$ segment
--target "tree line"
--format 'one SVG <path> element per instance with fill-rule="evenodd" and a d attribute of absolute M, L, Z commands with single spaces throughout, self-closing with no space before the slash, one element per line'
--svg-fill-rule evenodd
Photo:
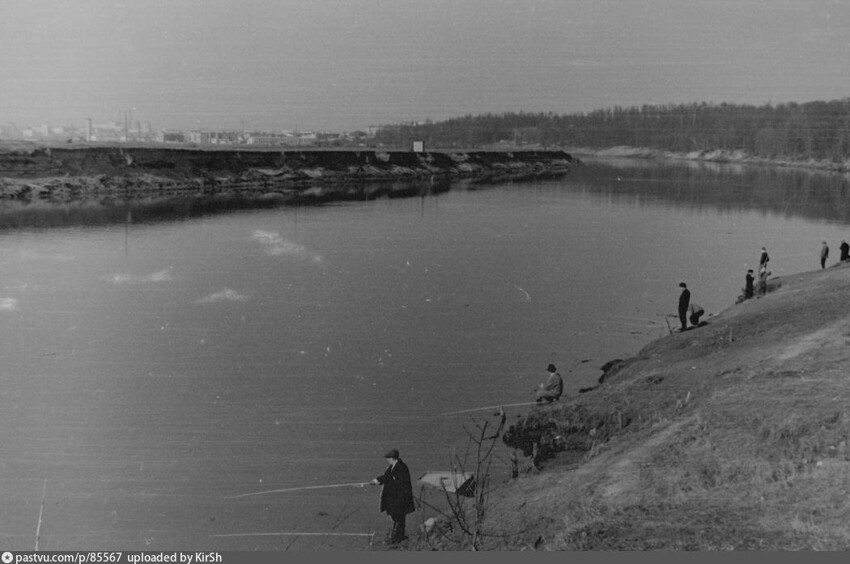
<path fill-rule="evenodd" d="M 513 113 L 468 115 L 443 121 L 381 126 L 374 136 L 379 144 L 409 146 L 414 141 L 423 141 L 427 147 L 466 148 L 505 144 L 577 147 L 600 149 L 616 146 L 643 147 L 676 152 L 713 151 L 743 151 L 750 155 L 767 158 L 814 159 L 841 162 L 850 158 L 850 97 L 839 100 L 755 106 L 751 105 L 701 103 L 616 107 L 585 113 L 561 115 L 551 113 Z"/>

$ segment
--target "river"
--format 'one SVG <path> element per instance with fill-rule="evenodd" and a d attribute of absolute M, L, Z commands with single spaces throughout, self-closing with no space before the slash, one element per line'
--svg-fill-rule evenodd
<path fill-rule="evenodd" d="M 449 469 L 453 455 L 464 459 L 468 429 L 493 419 L 492 409 L 445 416 L 451 411 L 530 401 L 550 362 L 559 366 L 568 398 L 597 381 L 602 363 L 634 354 L 650 341 L 668 334 L 682 280 L 710 316 L 733 304 L 763 245 L 769 249 L 774 277 L 817 268 L 821 241 L 828 241 L 834 263 L 841 239 L 850 236 L 847 179 L 818 173 L 736 166 L 589 160 L 562 179 L 486 186 L 459 184 L 440 194 L 318 206 L 223 209 L 153 205 L 129 209 L 91 205 L 0 205 L 0 314 L 2 366 L 0 389 L 0 489 L 4 505 L 0 524 L 5 550 L 80 550 L 272 550 L 361 549 L 386 533 L 391 520 L 378 512 L 378 487 L 345 487 L 243 496 L 269 490 L 366 482 L 384 471 L 384 450 L 396 446 L 416 479 L 423 471 Z M 493 481 L 506 479 L 503 447 Z M 509 422 L 529 407 L 508 408 Z M 409 529 L 422 521 L 411 515 Z"/>

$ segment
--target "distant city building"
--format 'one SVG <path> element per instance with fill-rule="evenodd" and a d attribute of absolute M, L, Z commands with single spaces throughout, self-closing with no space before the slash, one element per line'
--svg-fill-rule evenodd
<path fill-rule="evenodd" d="M 103 124 L 92 124 L 89 139 L 90 141 L 101 142 L 121 142 L 126 141 L 125 130 L 124 125 L 114 121 Z"/>
<path fill-rule="evenodd" d="M 0 138 L 9 139 L 46 140 L 52 139 L 71 140 L 80 138 L 80 132 L 76 126 L 60 126 L 42 125 L 35 127 L 29 127 L 19 128 L 14 124 L 8 123 L 0 126 Z"/>
<path fill-rule="evenodd" d="M 331 147 L 348 145 L 362 145 L 365 140 L 372 137 L 372 131 L 337 132 L 283 131 L 253 131 L 222 129 L 198 129 L 187 132 L 173 129 L 154 131 L 149 121 L 131 120 L 130 116 L 125 115 L 123 120 L 95 123 L 91 118 L 87 118 L 82 128 L 73 125 L 59 126 L 46 125 L 19 127 L 10 122 L 0 125 L 0 139 L 23 139 L 38 140 L 61 139 L 65 141 L 85 141 L 103 143 L 153 142 L 158 143 L 191 143 L 199 145 L 247 145 L 277 147 Z"/>
<path fill-rule="evenodd" d="M 313 145 L 317 143 L 318 137 L 317 133 L 302 133 L 298 135 L 300 140 L 300 145 Z"/>
<path fill-rule="evenodd" d="M 239 132 L 230 130 L 195 130 L 188 133 L 188 140 L 193 143 L 200 144 L 212 144 L 216 145 L 235 144 L 240 144 L 240 136 Z"/>
<path fill-rule="evenodd" d="M 182 131 L 168 130 L 164 130 L 156 133 L 155 140 L 161 143 L 182 143 L 186 141 L 185 135 Z"/>
<path fill-rule="evenodd" d="M 13 123 L 9 122 L 8 123 L 0 125 L 0 138 L 7 139 L 21 139 L 23 136 L 21 129 Z"/>
<path fill-rule="evenodd" d="M 321 132 L 316 135 L 316 143 L 321 146 L 341 146 L 344 140 L 344 136 L 338 133 L 326 132 Z"/>
<path fill-rule="evenodd" d="M 288 132 L 249 132 L 244 135 L 243 139 L 245 144 L 252 145 L 283 146 L 296 146 L 300 143 L 298 137 Z"/>

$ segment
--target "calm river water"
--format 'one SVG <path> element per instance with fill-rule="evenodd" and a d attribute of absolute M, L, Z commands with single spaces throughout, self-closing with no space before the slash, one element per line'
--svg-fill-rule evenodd
<path fill-rule="evenodd" d="M 415 478 L 425 471 L 446 469 L 467 444 L 463 426 L 492 419 L 492 410 L 445 416 L 448 411 L 529 401 L 553 361 L 565 377 L 567 395 L 594 383 L 604 361 L 630 355 L 668 331 L 664 315 L 675 313 L 680 280 L 688 282 L 694 301 L 715 314 L 733 303 L 763 245 L 771 253 L 771 271 L 778 276 L 817 268 L 821 240 L 827 240 L 836 259 L 841 238 L 850 237 L 847 179 L 817 174 L 725 166 L 665 165 L 631 161 L 590 161 L 563 179 L 472 188 L 459 185 L 440 195 L 327 205 L 203 213 L 187 208 L 186 217 L 143 209 L 0 207 L 0 318 L 2 365 L 0 388 L 0 494 L 0 541 L 9 550 L 51 549 L 200 550 L 363 549 L 373 531 L 382 538 L 391 521 L 378 513 L 379 488 L 346 487 L 235 497 L 265 490 L 365 482 L 384 471 L 383 450 L 397 446 Z M 528 408 L 509 409 L 509 420 Z M 495 480 L 507 477 L 500 465 Z"/>

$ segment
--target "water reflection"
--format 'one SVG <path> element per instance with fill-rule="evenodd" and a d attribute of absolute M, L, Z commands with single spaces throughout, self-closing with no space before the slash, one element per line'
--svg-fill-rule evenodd
<path fill-rule="evenodd" d="M 9 200 L 0 202 L 0 230 L 61 228 L 80 226 L 100 226 L 120 224 L 146 224 L 189 219 L 240 211 L 270 209 L 286 206 L 315 206 L 340 201 L 369 201 L 381 198 L 393 198 L 424 197 L 447 192 L 452 186 L 448 181 L 390 182 L 327 187 L 316 186 L 300 193 L 278 192 L 259 193 L 250 191 L 223 193 L 212 195 L 191 195 L 125 200 L 114 198 L 66 203 L 55 203 L 36 201 Z"/>
<path fill-rule="evenodd" d="M 639 206 L 662 203 L 698 210 L 706 208 L 737 212 L 754 210 L 789 217 L 797 217 L 846 223 L 850 222 L 850 182 L 847 175 L 816 171 L 770 167 L 709 163 L 665 163 L 616 160 L 595 161 L 590 160 L 576 170 L 569 183 L 585 193 L 599 195 L 612 202 Z"/>
<path fill-rule="evenodd" d="M 850 186 L 849 175 L 772 167 L 690 162 L 667 162 L 621 159 L 586 159 L 569 174 L 559 173 L 563 189 L 597 196 L 613 203 L 641 206 L 663 204 L 699 210 L 710 208 L 727 211 L 757 210 L 789 217 L 798 217 L 846 223 L 850 222 Z M 180 220 L 248 210 L 267 209 L 290 205 L 309 206 L 349 200 L 362 201 L 384 198 L 425 198 L 454 190 L 481 190 L 511 182 L 524 182 L 528 180 L 553 180 L 549 177 L 534 174 L 529 178 L 491 176 L 452 182 L 436 178 L 414 182 L 390 182 L 328 187 L 318 186 L 297 194 L 282 191 L 260 194 L 249 191 L 217 194 L 213 196 L 177 196 L 125 201 L 111 198 L 95 201 L 55 204 L 42 202 L 6 201 L 0 203 L 0 230 L 39 229 L 120 224 L 141 224 Z"/>

